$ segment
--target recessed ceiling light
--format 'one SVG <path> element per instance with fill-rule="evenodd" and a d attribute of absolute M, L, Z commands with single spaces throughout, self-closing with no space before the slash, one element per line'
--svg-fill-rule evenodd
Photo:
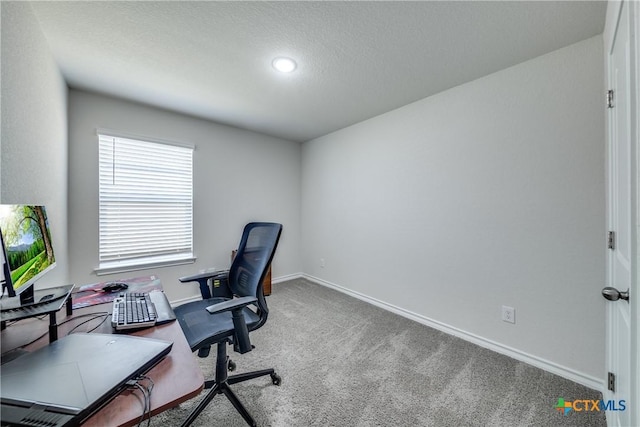
<path fill-rule="evenodd" d="M 276 70 L 285 73 L 289 73 L 295 70 L 297 66 L 296 62 L 293 59 L 285 57 L 278 57 L 273 60 L 272 65 Z"/>

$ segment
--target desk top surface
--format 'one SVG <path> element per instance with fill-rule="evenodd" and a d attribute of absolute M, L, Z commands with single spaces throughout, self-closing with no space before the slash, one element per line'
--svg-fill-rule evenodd
<path fill-rule="evenodd" d="M 202 390 L 204 378 L 178 323 L 173 322 L 132 332 L 131 335 L 161 339 L 173 342 L 172 350 L 166 357 L 146 374 L 154 381 L 154 387 L 151 396 L 151 414 L 155 415 L 195 396 Z M 124 390 L 105 406 L 86 421 L 82 426 L 130 426 L 138 424 L 143 411 L 142 401 L 138 395 L 140 391 Z M 74 310 L 72 316 L 67 316 L 64 310 L 57 312 L 57 319 L 59 336 L 66 335 L 75 328 L 75 332 L 92 332 L 113 333 L 110 321 L 111 304 L 103 304 Z M 3 354 L 9 350 L 22 347 L 29 352 L 48 344 L 48 319 L 28 318 L 11 324 L 0 334 Z"/>

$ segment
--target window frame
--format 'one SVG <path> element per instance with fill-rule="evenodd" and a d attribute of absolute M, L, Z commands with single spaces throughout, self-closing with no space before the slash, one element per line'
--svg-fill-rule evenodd
<path fill-rule="evenodd" d="M 194 263 L 196 259 L 194 252 L 193 208 L 194 204 L 193 175 L 194 171 L 193 162 L 194 145 L 179 142 L 120 132 L 107 129 L 97 129 L 98 156 L 98 266 L 93 271 L 98 275 L 102 275 Z M 106 256 L 104 252 L 107 246 L 103 241 L 107 232 L 103 230 L 105 207 L 105 203 L 141 205 L 141 201 L 149 202 L 150 198 L 142 197 L 125 202 L 112 199 L 111 202 L 103 200 L 103 173 L 100 168 L 110 161 L 105 162 L 101 159 L 103 139 L 110 138 L 114 140 L 114 145 L 119 142 L 133 143 L 166 145 L 178 150 L 185 149 L 189 150 L 189 170 L 184 169 L 182 173 L 188 173 L 189 183 L 188 205 L 189 210 L 187 215 L 181 214 L 186 221 L 182 223 L 184 228 L 189 228 L 188 233 L 180 230 L 180 235 L 184 238 L 188 237 L 189 249 L 185 250 L 186 246 L 175 249 L 175 253 L 152 254 L 147 256 L 138 254 L 134 256 L 126 255 L 127 244 L 123 244 L 119 249 L 123 251 L 124 255 Z M 158 168 L 146 169 L 146 172 L 161 173 Z M 161 202 L 157 198 L 154 202 L 169 206 L 171 202 Z M 116 171 L 115 166 L 111 160 L 112 170 L 114 180 Z M 187 199 L 187 194 L 183 193 L 178 198 Z M 126 169 L 126 164 L 124 170 L 131 172 L 132 168 Z M 118 249 L 117 245 L 107 245 Z M 173 206 L 180 205 L 174 201 Z M 150 238 L 152 233 L 147 229 Z M 147 223 L 153 224 L 154 220 Z M 143 184 L 138 188 L 144 188 Z M 132 176 L 136 177 L 134 171 Z M 181 206 L 183 211 L 185 206 Z"/>

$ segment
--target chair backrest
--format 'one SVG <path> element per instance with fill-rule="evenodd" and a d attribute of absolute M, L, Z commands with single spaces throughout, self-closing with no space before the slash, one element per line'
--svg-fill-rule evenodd
<path fill-rule="evenodd" d="M 259 222 L 254 222 L 246 225 L 236 254 L 230 267 L 228 276 L 229 286 L 234 295 L 241 297 L 246 296 L 255 296 L 258 300 L 257 304 L 261 320 L 256 327 L 262 326 L 268 314 L 268 310 L 263 291 L 263 283 L 277 247 L 283 226 L 277 223 Z"/>

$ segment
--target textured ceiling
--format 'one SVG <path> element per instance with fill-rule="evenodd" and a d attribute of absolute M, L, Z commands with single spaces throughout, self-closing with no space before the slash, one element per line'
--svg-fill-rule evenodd
<path fill-rule="evenodd" d="M 49 2 L 31 3 L 54 55 L 70 87 L 108 94 L 296 141 L 312 139 L 540 55 L 602 33 L 607 3 L 590 1 L 410 2 L 185 2 Z M 279 74 L 270 67 L 274 56 L 290 56 L 298 62 L 298 69 L 290 75 Z"/>

